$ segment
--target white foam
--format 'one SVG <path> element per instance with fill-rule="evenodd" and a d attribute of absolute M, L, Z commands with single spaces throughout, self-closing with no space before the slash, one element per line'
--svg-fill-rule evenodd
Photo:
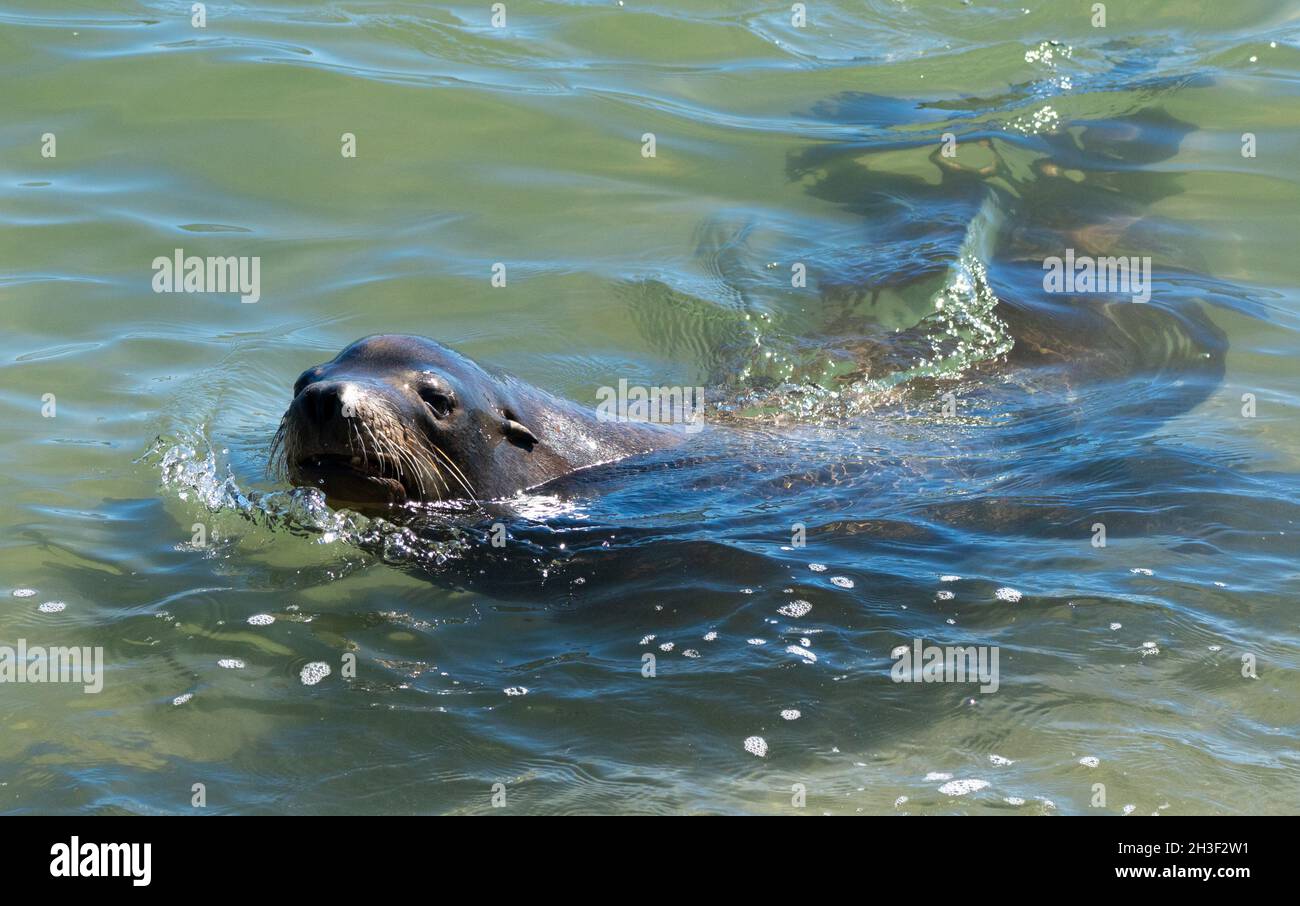
<path fill-rule="evenodd" d="M 675 648 L 675 643 L 671 642 L 666 642 L 659 646 L 660 650 L 666 652 L 670 652 Z"/>
<path fill-rule="evenodd" d="M 953 774 L 944 772 L 930 772 L 924 778 L 926 782 L 941 781 L 946 781 L 952 779 Z"/>
<path fill-rule="evenodd" d="M 1129 573 L 1146 576 L 1153 576 L 1154 574 L 1152 570 L 1147 568 L 1132 568 Z"/>
<path fill-rule="evenodd" d="M 800 711 L 796 709 L 785 709 L 780 712 L 781 717 L 786 720 L 791 721 L 799 719 L 802 716 Z"/>
<path fill-rule="evenodd" d="M 1001 587 L 996 590 L 995 595 L 998 599 L 1014 603 L 1020 601 L 1022 597 L 1022 593 L 1015 589 L 1008 587 Z"/>
<path fill-rule="evenodd" d="M 939 787 L 939 792 L 952 796 L 960 796 L 975 792 L 990 786 L 989 782 L 981 779 L 960 779 L 948 782 Z"/>
<path fill-rule="evenodd" d="M 747 644 L 754 645 L 764 645 L 768 643 L 765 639 L 757 638 L 751 638 L 747 640 Z"/>
<path fill-rule="evenodd" d="M 38 611 L 45 613 L 57 613 L 66 609 L 66 603 L 59 601 L 51 601 L 42 603 L 38 607 Z"/>
<path fill-rule="evenodd" d="M 651 643 L 657 636 L 653 634 L 647 634 L 640 640 L 639 644 L 643 646 Z"/>
<path fill-rule="evenodd" d="M 853 580 L 849 578 L 841 576 L 834 576 L 830 578 L 831 583 L 839 587 L 847 589 L 851 589 L 855 587 L 855 584 Z"/>
<path fill-rule="evenodd" d="M 778 612 L 785 616 L 792 618 L 801 618 L 811 611 L 812 607 L 811 603 L 804 600 L 795 600 L 778 608 Z"/>
<path fill-rule="evenodd" d="M 247 620 L 247 624 L 255 626 L 262 626 L 269 625 L 275 622 L 274 616 L 267 614 L 256 614 L 251 616 Z"/>
<path fill-rule="evenodd" d="M 713 641 L 717 639 L 718 635 L 717 631 L 710 631 L 702 637 L 704 641 Z"/>
<path fill-rule="evenodd" d="M 941 575 L 939 578 L 941 582 L 953 582 L 960 581 L 962 577 L 958 575 Z"/>
<path fill-rule="evenodd" d="M 944 601 L 955 599 L 955 593 L 947 590 L 941 590 L 936 593 L 936 600 Z"/>
<path fill-rule="evenodd" d="M 807 565 L 811 571 L 820 573 L 826 571 L 828 567 L 824 564 L 818 563 L 811 563 Z"/>
<path fill-rule="evenodd" d="M 245 662 L 236 658 L 224 658 L 217 661 L 218 666 L 225 669 L 244 669 L 245 665 Z"/>
<path fill-rule="evenodd" d="M 173 706 L 180 706 L 190 701 L 193 697 L 193 693 L 184 693 L 174 698 L 172 702 Z"/>
<path fill-rule="evenodd" d="M 684 657 L 695 659 L 700 657 L 698 650 L 692 649 L 685 649 L 682 653 Z"/>
<path fill-rule="evenodd" d="M 1014 764 L 1015 761 L 996 754 L 989 754 L 988 758 L 991 763 L 998 766 L 1006 766 Z"/>
<path fill-rule="evenodd" d="M 309 686 L 317 684 L 332 673 L 329 665 L 323 662 L 311 662 L 303 666 L 300 672 L 300 679 L 303 684 Z"/>
<path fill-rule="evenodd" d="M 513 686 L 504 689 L 504 694 L 508 696 L 522 696 L 528 694 L 529 691 L 527 687 L 517 686 Z"/>
<path fill-rule="evenodd" d="M 1078 763 L 1083 766 L 1091 768 L 1096 768 L 1099 764 L 1099 758 L 1092 756 L 1084 756 L 1079 759 Z"/>
<path fill-rule="evenodd" d="M 758 757 L 765 757 L 768 750 L 767 742 L 761 737 L 757 736 L 750 736 L 744 740 L 744 747 L 746 751 Z"/>
<path fill-rule="evenodd" d="M 1109 628 L 1114 631 L 1114 630 L 1118 630 L 1122 628 L 1122 624 L 1118 622 L 1113 622 L 1109 624 Z"/>
<path fill-rule="evenodd" d="M 12 595 L 13 597 L 22 598 L 31 597 L 35 595 L 36 591 L 30 588 L 18 588 L 13 590 Z"/>
<path fill-rule="evenodd" d="M 794 654 L 804 659 L 805 663 L 815 663 L 817 660 L 817 656 L 809 650 L 800 646 L 794 645 L 790 645 L 785 649 L 787 653 Z"/>

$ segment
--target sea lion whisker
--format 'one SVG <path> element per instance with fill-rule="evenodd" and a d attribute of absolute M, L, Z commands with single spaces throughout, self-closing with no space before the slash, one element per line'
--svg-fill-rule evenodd
<path fill-rule="evenodd" d="M 439 460 L 447 465 L 462 488 L 474 503 L 478 503 L 477 495 L 472 484 L 460 469 L 438 445 L 430 442 L 431 447 Z"/>

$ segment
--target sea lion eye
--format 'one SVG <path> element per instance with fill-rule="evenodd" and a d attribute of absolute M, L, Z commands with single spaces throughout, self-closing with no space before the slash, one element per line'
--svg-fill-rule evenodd
<path fill-rule="evenodd" d="M 437 418 L 446 418 L 455 407 L 455 400 L 451 393 L 436 387 L 425 387 L 420 389 L 420 395 L 423 400 Z"/>

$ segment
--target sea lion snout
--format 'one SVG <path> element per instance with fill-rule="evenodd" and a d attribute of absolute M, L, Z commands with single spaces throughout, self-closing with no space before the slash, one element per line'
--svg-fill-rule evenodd
<path fill-rule="evenodd" d="M 321 381 L 306 385 L 291 404 L 295 414 L 320 430 L 341 426 L 344 419 L 355 416 L 361 404 L 364 391 L 355 383 L 344 381 Z"/>
<path fill-rule="evenodd" d="M 337 434 L 347 437 L 359 425 L 349 424 L 350 420 L 374 420 L 380 412 L 401 410 L 410 401 L 397 398 L 397 390 L 390 384 L 347 379 L 318 381 L 308 384 L 298 393 L 290 407 L 290 414 L 300 419 L 326 436 Z"/>
<path fill-rule="evenodd" d="M 403 502 L 428 496 L 430 483 L 441 477 L 424 441 L 423 428 L 400 387 L 389 381 L 366 380 L 364 375 L 332 376 L 313 370 L 304 376 L 277 432 L 273 454 L 274 464 L 293 484 L 318 487 L 339 501 L 362 506 Z"/>

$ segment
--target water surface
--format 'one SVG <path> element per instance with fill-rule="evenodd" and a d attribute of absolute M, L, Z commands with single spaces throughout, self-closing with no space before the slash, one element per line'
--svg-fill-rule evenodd
<path fill-rule="evenodd" d="M 0 643 L 103 646 L 109 671 L 99 695 L 68 685 L 0 686 L 0 808 L 13 813 L 191 813 L 192 784 L 205 783 L 208 812 L 488 812 L 500 783 L 510 812 L 794 812 L 792 786 L 803 784 L 807 813 L 1275 813 L 1300 807 L 1300 623 L 1296 603 L 1298 490 L 1297 9 L 1285 2 L 1110 4 L 1104 29 L 1080 3 L 822 2 L 799 29 L 779 4 L 509 3 L 505 28 L 482 6 L 386 2 L 209 4 L 206 28 L 192 27 L 189 2 L 32 3 L 0 7 L 0 371 Z M 481 514 L 448 511 L 403 529 L 327 511 L 264 474 L 267 450 L 296 375 L 361 335 L 419 332 L 578 402 L 617 382 L 708 387 L 718 407 L 707 430 L 675 449 L 577 476 L 510 506 L 506 551 L 491 548 Z M 1152 258 L 1151 302 L 1046 295 L 1041 260 L 1066 250 Z M 261 298 L 153 293 L 151 261 L 178 248 L 195 255 L 261 256 Z M 890 652 L 914 641 L 999 648 L 1000 689 L 892 683 Z M 1075 330 L 1065 313 L 1104 301 L 1124 331 Z M 1057 361 L 1015 337 L 1029 318 L 1065 356 Z M 957 138 L 961 171 L 933 159 L 947 132 Z M 308 686 L 301 671 L 319 661 L 332 673 Z"/>

